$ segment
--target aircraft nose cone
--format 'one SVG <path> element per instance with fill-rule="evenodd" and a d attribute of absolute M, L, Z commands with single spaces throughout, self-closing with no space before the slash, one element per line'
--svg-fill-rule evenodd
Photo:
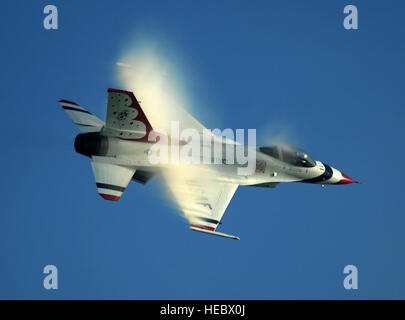
<path fill-rule="evenodd" d="M 352 179 L 345 174 L 343 173 L 341 173 L 342 177 L 336 184 L 343 184 L 358 183 L 358 182 Z"/>

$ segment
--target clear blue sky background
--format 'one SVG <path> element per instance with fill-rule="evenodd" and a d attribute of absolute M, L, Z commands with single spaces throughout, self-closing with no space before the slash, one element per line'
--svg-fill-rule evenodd
<path fill-rule="evenodd" d="M 212 299 L 405 298 L 405 221 L 403 181 L 404 137 L 404 77 L 405 35 L 404 4 L 398 1 L 60 1 L 7 1 L 2 3 L 1 18 L 0 82 L 2 119 L 0 246 L 0 298 L 50 298 Z M 114 63 L 119 57 L 125 44 L 131 43 L 135 31 L 146 37 L 159 37 L 176 52 L 183 68 L 199 81 L 183 84 L 198 103 L 197 115 L 207 127 L 258 128 L 258 137 L 272 123 L 279 128 L 287 127 L 292 136 L 315 158 L 340 169 L 363 184 L 322 188 L 318 185 L 283 184 L 274 189 L 239 188 L 224 217 L 221 230 L 239 235 L 241 242 L 191 232 L 159 195 L 161 191 L 158 179 L 145 186 L 131 183 L 119 203 L 106 202 L 97 194 L 89 160 L 73 151 L 73 143 L 77 130 L 57 103 L 62 98 L 77 101 L 102 118 L 105 112 L 106 88 L 119 86 L 114 77 Z M 59 291 L 46 291 L 42 286 L 42 268 L 52 263 L 59 268 Z M 359 10 L 359 31 L 346 31 L 343 27 L 343 9 L 346 4 L 356 4 Z M 350 263 L 359 268 L 359 291 L 346 291 L 343 287 L 343 267 Z M 48 31 L 43 28 L 43 9 L 46 4 L 55 4 L 59 10 L 59 31 Z"/>

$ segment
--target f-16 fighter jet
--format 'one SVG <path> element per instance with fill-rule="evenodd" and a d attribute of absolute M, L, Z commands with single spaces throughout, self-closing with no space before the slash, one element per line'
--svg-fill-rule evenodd
<path fill-rule="evenodd" d="M 197 152 L 187 161 L 174 161 L 176 152 L 189 155 L 191 142 L 153 128 L 132 91 L 108 89 L 108 101 L 106 123 L 76 103 L 66 100 L 60 100 L 61 105 L 68 115 L 83 133 L 76 136 L 74 147 L 77 152 L 90 158 L 98 193 L 106 200 L 119 201 L 130 180 L 145 184 L 157 173 L 163 174 L 174 199 L 193 230 L 224 237 L 239 239 L 239 237 L 216 231 L 222 217 L 238 186 L 252 186 L 273 188 L 282 182 L 301 182 L 325 185 L 342 185 L 356 182 L 340 171 L 319 161 L 315 161 L 303 150 L 285 145 L 265 146 L 267 147 L 244 146 L 236 141 L 215 135 L 193 118 L 193 130 L 203 138 L 197 142 Z M 242 150 L 243 156 L 250 152 L 254 155 L 250 158 L 253 162 L 252 170 L 248 170 L 249 164 L 236 161 L 238 151 Z M 219 153 L 212 150 L 213 144 L 223 147 Z M 230 157 L 225 150 L 230 147 L 235 149 Z M 164 149 L 163 140 L 168 145 L 169 149 Z M 168 150 L 165 158 L 164 151 Z"/>

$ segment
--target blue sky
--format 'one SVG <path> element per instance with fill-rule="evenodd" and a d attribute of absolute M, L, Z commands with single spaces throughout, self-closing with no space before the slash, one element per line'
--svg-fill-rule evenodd
<path fill-rule="evenodd" d="M 0 298 L 76 299 L 334 299 L 405 298 L 405 280 L 403 180 L 404 97 L 403 86 L 405 43 L 404 5 L 397 1 L 175 1 L 51 1 L 59 9 L 59 30 L 47 31 L 42 26 L 44 1 L 8 1 L 2 4 L 1 16 L 0 84 L 2 95 L 2 167 L 0 231 Z M 97 194 L 89 160 L 74 152 L 73 145 L 77 130 L 57 103 L 62 98 L 77 101 L 102 118 L 105 112 L 106 88 L 120 86 L 114 75 L 114 63 L 138 35 L 156 40 L 161 46 L 161 54 L 176 60 L 180 73 L 187 74 L 183 89 L 192 96 L 194 114 L 209 128 L 256 128 L 258 137 L 284 131 L 313 157 L 341 170 L 363 184 L 322 188 L 316 185 L 282 184 L 271 190 L 244 187 L 238 189 L 224 216 L 222 230 L 240 236 L 241 242 L 191 232 L 162 198 L 158 179 L 145 186 L 131 183 L 119 203 L 106 202 Z M 59 290 L 47 292 L 42 285 L 42 268 L 48 264 L 57 265 L 59 272 Z M 348 31 L 343 28 L 343 9 L 346 4 L 356 4 L 359 11 L 359 31 Z M 343 286 L 343 267 L 349 264 L 357 265 L 359 272 L 359 290 L 347 292 Z"/>

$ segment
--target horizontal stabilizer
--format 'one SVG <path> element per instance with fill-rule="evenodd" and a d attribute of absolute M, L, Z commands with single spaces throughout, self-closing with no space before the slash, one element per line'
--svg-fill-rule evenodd
<path fill-rule="evenodd" d="M 218 236 L 229 238 L 237 240 L 240 240 L 240 238 L 236 236 L 223 233 L 209 230 L 203 229 L 196 227 L 190 226 L 190 230 L 191 228 L 192 230 L 205 233 Z"/>
<path fill-rule="evenodd" d="M 98 161 L 94 161 L 90 164 L 92 164 L 93 171 L 95 178 L 98 192 L 103 198 L 107 200 L 118 201 L 123 193 L 134 174 L 135 170 L 130 168 L 117 165 L 106 162 Z"/>
<path fill-rule="evenodd" d="M 75 124 L 79 126 L 80 131 L 85 132 L 99 132 L 105 124 L 104 122 L 74 102 L 66 100 L 59 100 L 62 107 Z"/>

